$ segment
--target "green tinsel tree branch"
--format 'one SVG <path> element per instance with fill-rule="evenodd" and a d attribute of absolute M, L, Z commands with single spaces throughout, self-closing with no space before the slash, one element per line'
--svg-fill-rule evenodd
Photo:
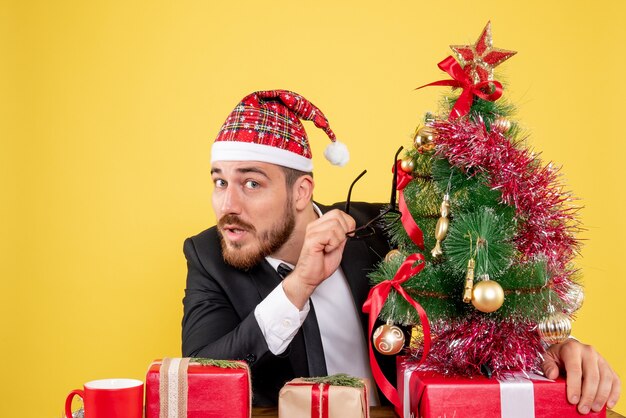
<path fill-rule="evenodd" d="M 338 373 L 340 374 L 329 375 L 331 376 L 315 377 L 303 378 L 304 381 L 312 383 L 321 383 L 330 385 L 339 386 L 359 388 L 363 388 L 364 384 L 362 380 L 358 378 L 350 376 L 344 373 Z"/>
<path fill-rule="evenodd" d="M 227 360 L 220 360 L 204 358 L 191 358 L 191 362 L 199 363 L 204 366 L 213 366 L 223 368 L 228 368 L 232 369 L 239 368 L 245 368 L 248 366 L 244 363 L 239 361 Z"/>

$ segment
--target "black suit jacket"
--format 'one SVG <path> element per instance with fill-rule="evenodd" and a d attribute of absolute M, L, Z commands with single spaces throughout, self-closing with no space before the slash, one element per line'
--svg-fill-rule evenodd
<path fill-rule="evenodd" d="M 253 402 L 257 406 L 276 405 L 279 389 L 290 379 L 309 375 L 306 349 L 301 330 L 297 333 L 287 350 L 278 357 L 270 352 L 254 315 L 256 307 L 282 280 L 268 262 L 264 261 L 247 271 L 238 270 L 224 262 L 216 229 L 213 227 L 185 240 L 184 249 L 188 267 L 187 284 L 183 301 L 184 313 L 182 324 L 182 351 L 184 357 L 203 357 L 217 359 L 245 359 L 251 367 L 254 397 Z M 369 290 L 367 275 L 378 261 L 389 251 L 389 245 L 382 232 L 361 240 L 349 239 L 344 250 L 341 266 L 348 281 L 351 292 L 357 307 L 362 307 Z M 360 226 L 381 213 L 382 205 L 357 202 L 352 202 L 350 213 Z M 343 209 L 343 203 L 327 207 L 318 204 L 323 213 L 335 208 Z M 367 340 L 367 316 L 360 312 L 364 332 Z M 393 359 L 382 359 L 387 367 L 393 369 Z"/>

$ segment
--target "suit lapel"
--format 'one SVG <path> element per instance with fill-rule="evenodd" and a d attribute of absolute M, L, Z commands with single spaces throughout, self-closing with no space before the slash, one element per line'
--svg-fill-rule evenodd
<path fill-rule="evenodd" d="M 277 285 L 281 283 L 281 278 L 271 265 L 265 260 L 264 260 L 247 273 L 256 287 L 259 298 L 259 302 L 266 298 L 276 287 Z"/>
<path fill-rule="evenodd" d="M 366 242 L 362 240 L 349 239 L 346 244 L 341 263 L 341 267 L 347 280 L 355 304 L 361 320 L 364 334 L 367 334 L 367 317 L 362 311 L 362 306 L 367 297 L 369 290 L 369 283 L 366 276 L 371 268 L 372 264 Z"/>

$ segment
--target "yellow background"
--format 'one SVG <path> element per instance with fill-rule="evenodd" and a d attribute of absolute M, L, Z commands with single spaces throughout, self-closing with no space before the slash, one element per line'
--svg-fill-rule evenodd
<path fill-rule="evenodd" d="M 258 89 L 287 88 L 301 93 L 323 109 L 339 138 L 350 146 L 353 160 L 345 169 L 331 168 L 321 156 L 328 139 L 308 122 L 316 166 L 316 200 L 327 203 L 344 199 L 349 182 L 364 167 L 370 171 L 355 190 L 355 200 L 386 200 L 393 152 L 399 145 L 410 145 L 410 133 L 425 111 L 434 110 L 444 87 L 413 91 L 413 87 L 446 77 L 435 65 L 449 53 L 448 44 L 473 43 L 486 22 L 491 18 L 495 45 L 520 52 L 499 68 L 509 86 L 504 94 L 519 106 L 518 120 L 530 131 L 530 142 L 547 160 L 561 163 L 568 187 L 581 199 L 585 246 L 579 263 L 586 287 L 586 301 L 573 330 L 579 339 L 594 345 L 625 378 L 623 301 L 626 290 L 623 272 L 626 234 L 624 176 L 625 29 L 623 1 L 419 1 L 217 2 L 112 1 L 3 1 L 0 10 L 0 101 L 1 257 L 0 322 L 2 372 L 0 417 L 59 417 L 66 393 L 91 379 L 122 376 L 142 379 L 152 358 L 180 355 L 180 324 L 186 267 L 181 250 L 183 239 L 215 223 L 210 205 L 209 146 L 226 116 L 244 95 Z M 624 400 L 616 409 L 626 414 Z"/>

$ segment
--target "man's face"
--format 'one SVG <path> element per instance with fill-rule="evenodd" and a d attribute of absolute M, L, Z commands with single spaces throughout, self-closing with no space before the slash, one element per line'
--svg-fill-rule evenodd
<path fill-rule="evenodd" d="M 217 226 L 225 261 L 232 266 L 242 269 L 251 268 L 265 257 L 277 251 L 289 238 L 294 230 L 295 220 L 291 191 L 286 188 L 284 173 L 281 168 L 273 164 L 258 162 L 223 162 L 214 162 L 211 172 L 215 188 L 212 197 L 213 208 L 218 222 Z"/>

